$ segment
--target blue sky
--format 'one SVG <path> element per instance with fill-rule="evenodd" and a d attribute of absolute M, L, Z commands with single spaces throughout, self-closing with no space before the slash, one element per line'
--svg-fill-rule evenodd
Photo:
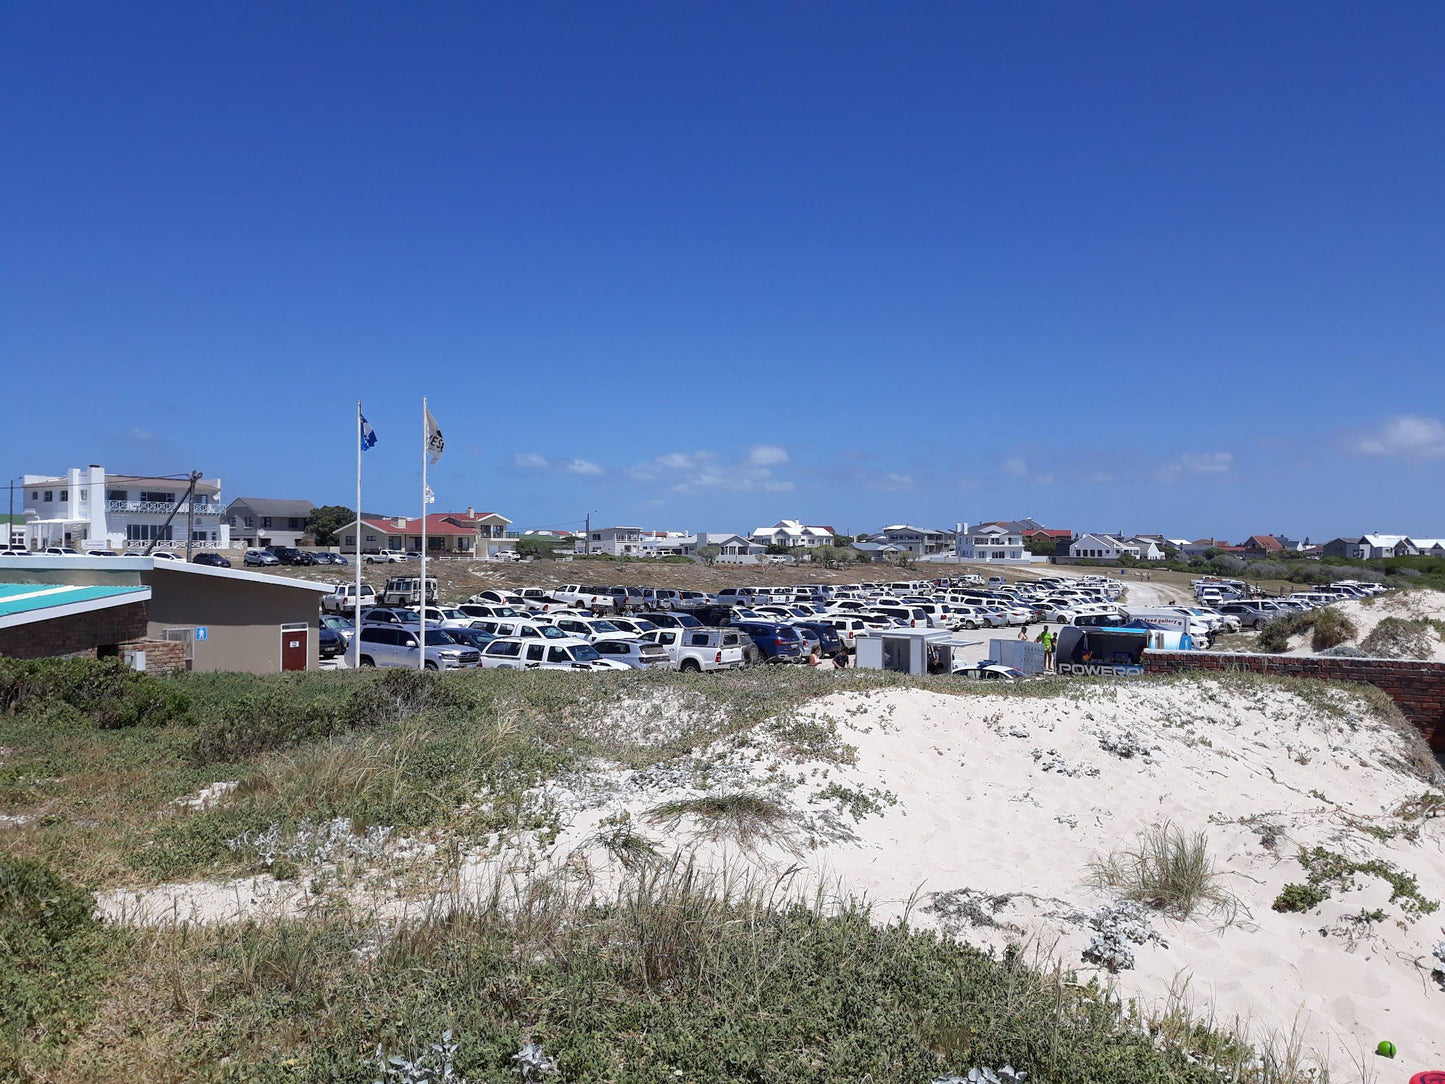
<path fill-rule="evenodd" d="M 360 397 L 381 441 L 367 456 L 367 510 L 416 514 L 423 393 L 449 441 L 431 480 L 442 507 L 484 506 L 527 526 L 596 521 L 727 531 L 794 516 L 847 529 L 1029 515 L 1059 527 L 1238 536 L 1272 530 L 1317 537 L 1371 529 L 1444 536 L 1445 304 L 1444 8 L 1436 4 L 1072 4 L 678 3 L 660 4 L 10 4 L 0 14 L 0 318 L 6 475 L 101 462 L 114 471 L 219 474 L 228 493 L 352 503 L 355 401 Z"/>

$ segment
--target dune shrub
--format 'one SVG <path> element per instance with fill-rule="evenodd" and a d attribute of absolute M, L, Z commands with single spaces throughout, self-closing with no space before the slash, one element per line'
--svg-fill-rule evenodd
<path fill-rule="evenodd" d="M 136 726 L 156 726 L 192 722 L 190 700 L 171 680 L 136 671 L 123 665 L 118 659 L 0 659 L 0 710 L 16 713 L 62 706 L 72 709 L 98 729 L 115 729 Z"/>

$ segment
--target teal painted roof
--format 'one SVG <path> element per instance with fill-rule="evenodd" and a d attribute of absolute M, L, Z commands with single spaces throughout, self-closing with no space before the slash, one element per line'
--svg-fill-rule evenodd
<path fill-rule="evenodd" d="M 0 583 L 0 617 L 7 617 L 85 602 L 113 600 L 116 605 L 129 601 L 124 596 L 137 596 L 133 601 L 140 601 L 148 594 L 149 588 L 137 586 L 92 586 Z"/>

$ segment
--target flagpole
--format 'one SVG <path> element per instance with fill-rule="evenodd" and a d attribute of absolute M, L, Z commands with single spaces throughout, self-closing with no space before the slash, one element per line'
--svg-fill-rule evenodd
<path fill-rule="evenodd" d="M 357 400 L 356 438 L 357 446 L 356 475 L 355 540 L 354 554 L 355 576 L 354 616 L 352 643 L 353 647 L 353 668 L 360 668 L 361 598 L 362 575 L 361 538 L 362 482 L 362 456 L 363 452 L 362 433 L 362 402 Z"/>
<path fill-rule="evenodd" d="M 422 478 L 422 494 L 420 580 L 421 645 L 418 663 L 420 669 L 425 669 L 426 621 L 427 590 L 426 585 L 427 545 L 427 462 L 429 453 L 427 423 L 427 397 L 424 395 L 422 426 L 423 435 Z"/>

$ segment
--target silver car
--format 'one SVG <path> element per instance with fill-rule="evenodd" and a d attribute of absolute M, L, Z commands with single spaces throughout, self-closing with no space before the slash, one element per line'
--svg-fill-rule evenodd
<path fill-rule="evenodd" d="M 427 629 L 424 649 L 420 641 L 420 630 L 401 625 L 363 625 L 358 635 L 359 664 L 364 667 L 368 666 L 417 669 L 418 653 L 422 653 L 422 668 L 433 671 L 476 668 L 480 664 L 481 653 L 474 647 L 458 643 L 443 629 Z"/>
<path fill-rule="evenodd" d="M 655 643 L 632 640 L 611 639 L 596 642 L 592 645 L 602 658 L 624 664 L 633 669 L 667 668 L 670 664 L 670 657 L 665 648 Z"/>

